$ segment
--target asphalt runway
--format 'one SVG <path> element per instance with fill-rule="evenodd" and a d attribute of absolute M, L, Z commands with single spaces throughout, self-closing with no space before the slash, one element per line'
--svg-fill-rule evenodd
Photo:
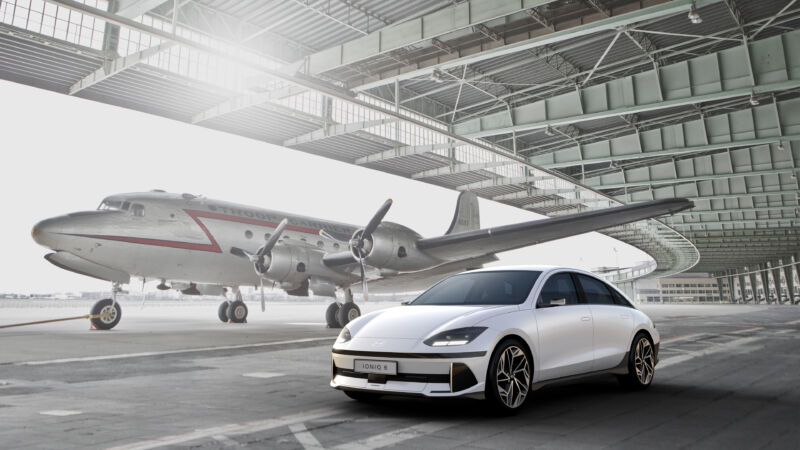
<path fill-rule="evenodd" d="M 330 347 L 338 330 L 325 329 L 321 321 L 326 303 L 270 304 L 264 314 L 256 303 L 251 304 L 248 325 L 222 324 L 216 317 L 216 303 L 202 302 L 140 306 L 139 302 L 126 302 L 121 324 L 111 332 L 89 331 L 86 320 L 0 330 L 0 448 L 233 448 L 243 446 L 284 449 L 323 449 L 428 448 L 436 449 L 587 448 L 800 448 L 800 310 L 797 306 L 737 305 L 701 306 L 642 306 L 655 321 L 664 339 L 653 385 L 644 392 L 624 392 L 613 378 L 601 377 L 570 385 L 548 387 L 534 393 L 525 409 L 513 417 L 498 418 L 487 413 L 479 400 L 386 399 L 376 404 L 360 404 L 329 388 Z M 40 302 L 34 307 L 0 301 L 0 324 L 86 314 L 90 303 Z M 361 307 L 367 310 L 395 306 L 390 303 L 369 303 Z"/>

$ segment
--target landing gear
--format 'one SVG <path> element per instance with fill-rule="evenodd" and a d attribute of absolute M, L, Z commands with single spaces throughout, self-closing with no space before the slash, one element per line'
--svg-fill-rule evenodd
<path fill-rule="evenodd" d="M 349 288 L 344 290 L 344 295 L 345 299 L 344 303 L 335 302 L 330 304 L 326 311 L 326 323 L 328 328 L 341 328 L 345 326 L 351 321 L 359 317 L 361 314 L 359 307 L 354 302 L 352 292 Z"/>
<path fill-rule="evenodd" d="M 356 304 L 352 302 L 347 302 L 342 304 L 337 313 L 337 319 L 341 327 L 343 327 L 360 316 L 360 310 Z"/>
<path fill-rule="evenodd" d="M 100 317 L 92 318 L 91 322 L 95 329 L 103 330 L 109 330 L 115 327 L 121 319 L 121 308 L 120 304 L 112 299 L 103 299 L 94 304 L 91 310 L 91 314 Z"/>
<path fill-rule="evenodd" d="M 230 303 L 226 312 L 229 322 L 234 323 L 245 323 L 248 314 L 248 310 L 246 305 L 242 300 L 237 300 Z"/>
<path fill-rule="evenodd" d="M 325 317 L 326 319 L 326 323 L 328 328 L 339 328 L 343 327 L 339 324 L 337 316 L 341 305 L 337 302 L 335 302 L 330 304 L 326 311 Z"/>
<path fill-rule="evenodd" d="M 230 305 L 230 302 L 226 300 L 222 302 L 219 306 L 218 311 L 218 316 L 220 320 L 224 323 L 227 323 L 228 321 L 227 311 Z"/>

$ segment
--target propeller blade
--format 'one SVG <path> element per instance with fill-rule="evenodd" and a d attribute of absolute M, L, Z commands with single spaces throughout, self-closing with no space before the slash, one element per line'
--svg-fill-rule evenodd
<path fill-rule="evenodd" d="M 272 235 L 263 247 L 258 250 L 257 256 L 262 257 L 271 251 L 272 249 L 277 243 L 281 235 L 288 223 L 288 219 L 284 218 L 278 225 Z"/>
<path fill-rule="evenodd" d="M 362 243 L 364 239 L 368 239 L 379 225 L 387 213 L 390 208 L 392 204 L 392 200 L 388 199 L 379 209 L 369 222 L 365 228 L 360 240 Z"/>
<path fill-rule="evenodd" d="M 365 275 L 365 264 L 363 259 L 359 259 L 360 264 L 360 268 L 362 284 L 362 288 L 363 296 L 365 301 L 368 300 L 367 281 Z"/>
<path fill-rule="evenodd" d="M 262 312 L 265 312 L 265 301 L 264 292 L 263 277 L 260 277 L 260 296 L 261 306 Z"/>

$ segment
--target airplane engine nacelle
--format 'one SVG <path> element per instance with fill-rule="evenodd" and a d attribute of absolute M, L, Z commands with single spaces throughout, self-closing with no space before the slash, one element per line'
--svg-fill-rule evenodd
<path fill-rule="evenodd" d="M 442 262 L 416 249 L 416 243 L 421 237 L 418 233 L 402 225 L 390 222 L 382 222 L 373 234 L 366 259 L 367 264 L 371 266 L 400 271 L 412 271 L 426 269 Z"/>
<path fill-rule="evenodd" d="M 308 270 L 309 266 L 309 255 L 307 249 L 297 246 L 281 246 L 279 245 L 271 250 L 269 266 L 267 270 L 264 274 L 266 278 L 280 283 L 282 287 L 289 288 L 295 288 L 301 286 L 305 280 L 309 278 Z"/>

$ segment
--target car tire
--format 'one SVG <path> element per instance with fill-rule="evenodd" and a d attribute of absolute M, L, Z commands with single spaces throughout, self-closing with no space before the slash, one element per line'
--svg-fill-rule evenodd
<path fill-rule="evenodd" d="M 103 299 L 94 304 L 91 310 L 91 315 L 95 316 L 103 314 L 108 314 L 108 316 L 92 318 L 91 321 L 95 328 L 101 330 L 109 330 L 115 327 L 120 321 L 122 313 L 120 304 L 110 299 Z"/>
<path fill-rule="evenodd" d="M 369 393 L 371 392 L 351 391 L 345 390 L 344 393 L 350 398 L 357 401 L 367 403 L 373 403 L 377 401 L 381 398 L 381 394 Z"/>
<path fill-rule="evenodd" d="M 248 309 L 246 305 L 243 301 L 237 300 L 230 303 L 226 313 L 229 321 L 233 323 L 245 323 L 247 318 L 248 313 Z"/>
<path fill-rule="evenodd" d="M 653 343 L 646 333 L 641 332 L 636 334 L 632 342 L 628 358 L 628 373 L 618 377 L 621 384 L 625 387 L 632 390 L 643 390 L 650 386 L 654 377 L 655 359 L 655 353 Z"/>
<path fill-rule="evenodd" d="M 530 393 L 533 370 L 533 364 L 532 359 L 525 345 L 519 339 L 511 338 L 503 341 L 495 348 L 489 363 L 486 379 L 485 397 L 494 412 L 504 415 L 515 414 L 522 408 Z"/>
<path fill-rule="evenodd" d="M 337 313 L 337 320 L 341 327 L 343 327 L 353 320 L 357 318 L 361 315 L 359 307 L 355 303 L 351 302 L 346 302 L 342 304 Z"/>
<path fill-rule="evenodd" d="M 339 322 L 337 317 L 339 310 L 341 306 L 338 302 L 332 302 L 328 307 L 325 314 L 326 322 L 328 328 L 342 328 L 342 326 Z"/>

